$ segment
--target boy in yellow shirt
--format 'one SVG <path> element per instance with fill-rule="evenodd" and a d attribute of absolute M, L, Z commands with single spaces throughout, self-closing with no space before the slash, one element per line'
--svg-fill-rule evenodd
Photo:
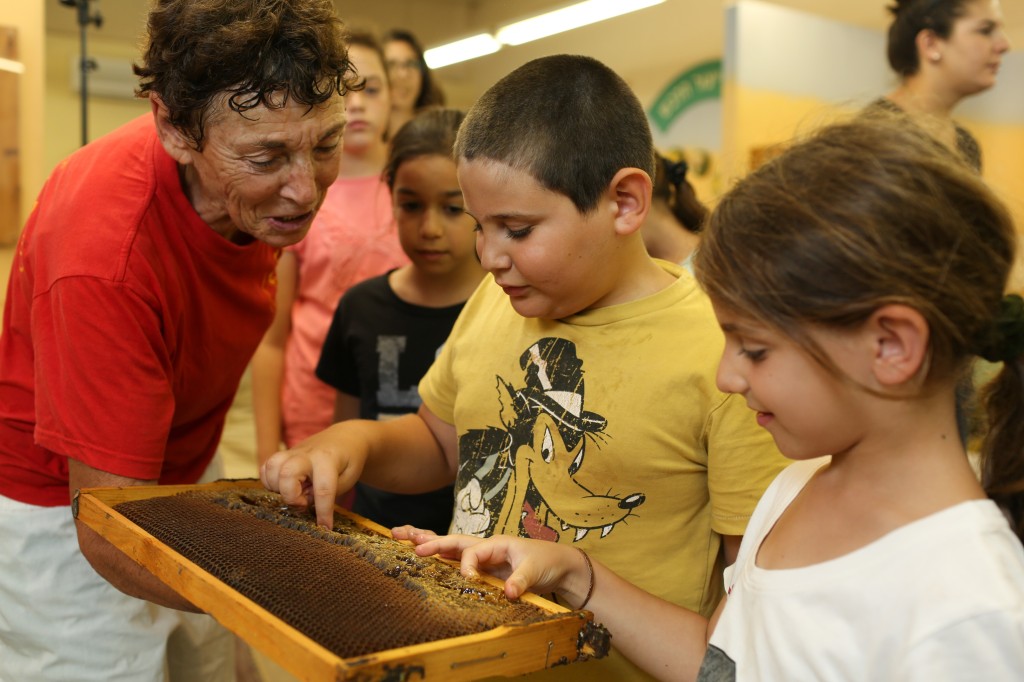
<path fill-rule="evenodd" d="M 268 460 L 262 471 L 263 482 L 293 504 L 315 504 L 320 523 L 331 524 L 334 500 L 359 480 L 393 492 L 418 493 L 455 483 L 453 532 L 485 536 L 502 533 L 568 543 L 590 553 L 625 578 L 659 596 L 709 616 L 722 596 L 722 562 L 731 562 L 757 499 L 786 462 L 740 398 L 718 392 L 714 377 L 724 343 L 709 302 L 683 267 L 649 257 L 639 231 L 650 208 L 655 153 L 643 108 L 624 81 L 604 65 L 587 57 L 560 55 L 530 61 L 498 82 L 472 107 L 460 129 L 454 152 L 467 211 L 477 223 L 477 252 L 488 275 L 467 303 L 440 355 L 418 387 L 424 404 L 417 413 L 385 422 L 350 421 L 339 424 Z M 635 679 L 642 674 L 616 655 L 604 661 L 550 671 L 561 677 L 586 674 L 589 679 Z M 416 529 L 396 529 L 396 537 L 410 537 Z"/>

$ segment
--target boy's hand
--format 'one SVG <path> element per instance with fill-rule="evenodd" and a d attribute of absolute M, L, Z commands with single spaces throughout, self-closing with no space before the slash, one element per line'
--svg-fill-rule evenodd
<path fill-rule="evenodd" d="M 467 577 L 477 577 L 482 570 L 505 580 L 505 594 L 510 599 L 516 599 L 529 590 L 542 593 L 554 591 L 568 598 L 572 604 L 581 602 L 587 593 L 590 582 L 590 573 L 582 554 L 573 548 L 546 541 L 506 536 L 497 536 L 486 539 L 464 535 L 431 536 L 425 533 L 408 538 L 417 544 L 416 553 L 422 556 L 437 554 L 444 558 L 461 559 L 461 573 Z"/>
<path fill-rule="evenodd" d="M 273 454 L 260 468 L 260 478 L 267 489 L 280 493 L 286 504 L 306 509 L 312 503 L 316 512 L 317 523 L 326 528 L 333 528 L 333 513 L 338 495 L 347 491 L 354 486 L 362 470 L 366 455 L 348 436 L 346 425 L 352 422 L 342 422 L 308 438 L 291 449 Z"/>

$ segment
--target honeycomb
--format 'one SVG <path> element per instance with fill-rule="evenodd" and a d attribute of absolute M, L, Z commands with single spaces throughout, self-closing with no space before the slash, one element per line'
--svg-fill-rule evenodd
<path fill-rule="evenodd" d="M 485 631 L 504 624 L 524 624 L 565 615 L 548 612 L 533 604 L 508 600 L 499 587 L 463 577 L 456 567 L 432 557 L 418 557 L 412 548 L 337 514 L 333 530 L 318 527 L 312 514 L 287 507 L 279 495 L 257 489 L 194 490 L 188 492 L 116 504 L 117 511 L 175 551 L 338 656 L 348 658 Z"/>

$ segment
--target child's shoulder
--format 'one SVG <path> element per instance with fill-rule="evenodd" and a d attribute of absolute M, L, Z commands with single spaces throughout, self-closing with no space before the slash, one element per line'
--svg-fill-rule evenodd
<path fill-rule="evenodd" d="M 717 329 L 717 325 L 709 299 L 699 286 L 691 273 L 678 264 L 652 258 L 651 260 L 661 270 L 665 277 L 660 288 L 622 303 L 607 307 L 584 311 L 580 317 L 607 317 L 611 319 L 632 319 L 644 316 L 652 316 L 660 323 L 670 326 L 676 321 L 683 319 L 690 325 L 697 318 L 701 318 Z"/>
<path fill-rule="evenodd" d="M 364 304 L 378 305 L 390 301 L 396 297 L 388 282 L 389 273 L 368 278 L 353 285 L 343 293 L 338 307 Z"/>
<path fill-rule="evenodd" d="M 1011 577 L 1024 607 L 1024 548 L 1011 530 L 1004 515 L 993 501 L 985 499 L 966 501 L 947 508 L 904 527 L 907 537 L 906 544 L 919 543 L 928 549 L 935 561 L 950 569 L 963 571 L 963 578 L 994 584 L 1007 577 Z"/>
<path fill-rule="evenodd" d="M 982 624 L 998 614 L 1016 613 L 1019 627 L 1024 626 L 1024 549 L 996 505 L 991 500 L 971 500 L 953 506 L 900 528 L 876 544 L 887 549 L 888 565 L 901 564 L 914 574 L 915 592 L 923 602 L 919 608 L 927 617 L 929 631 L 938 632 L 971 622 Z M 896 577 L 891 577 L 893 594 L 906 585 Z M 1024 636 L 1024 631 L 1018 630 L 1018 636 Z"/>
<path fill-rule="evenodd" d="M 659 266 L 674 278 L 670 284 L 657 293 L 635 301 L 631 304 L 635 313 L 653 315 L 657 323 L 668 331 L 688 335 L 694 333 L 704 334 L 710 332 L 717 338 L 721 336 L 718 323 L 710 300 L 691 272 L 679 264 L 661 260 L 656 260 Z"/>
<path fill-rule="evenodd" d="M 761 516 L 773 523 L 803 489 L 814 475 L 823 467 L 828 465 L 831 461 L 831 456 L 823 456 L 805 460 L 798 460 L 792 461 L 782 469 L 764 492 L 754 512 L 755 516 Z"/>

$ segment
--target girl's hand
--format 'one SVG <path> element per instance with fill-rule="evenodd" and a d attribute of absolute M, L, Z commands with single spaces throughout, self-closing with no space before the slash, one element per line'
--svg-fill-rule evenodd
<path fill-rule="evenodd" d="M 403 526 L 395 527 L 391 529 L 392 537 L 397 540 L 409 541 L 418 545 L 428 541 L 437 537 L 437 535 L 434 531 L 427 529 L 421 529 L 408 524 Z"/>
<path fill-rule="evenodd" d="M 505 579 L 504 592 L 509 599 L 517 599 L 528 590 L 541 593 L 556 592 L 571 604 L 581 604 L 588 592 L 590 583 L 590 570 L 582 554 L 574 548 L 551 542 L 502 535 L 486 539 L 465 535 L 429 536 L 425 534 L 410 539 L 417 544 L 416 553 L 422 556 L 437 554 L 444 558 L 461 560 L 461 573 L 467 577 L 477 577 L 481 571 Z"/>

